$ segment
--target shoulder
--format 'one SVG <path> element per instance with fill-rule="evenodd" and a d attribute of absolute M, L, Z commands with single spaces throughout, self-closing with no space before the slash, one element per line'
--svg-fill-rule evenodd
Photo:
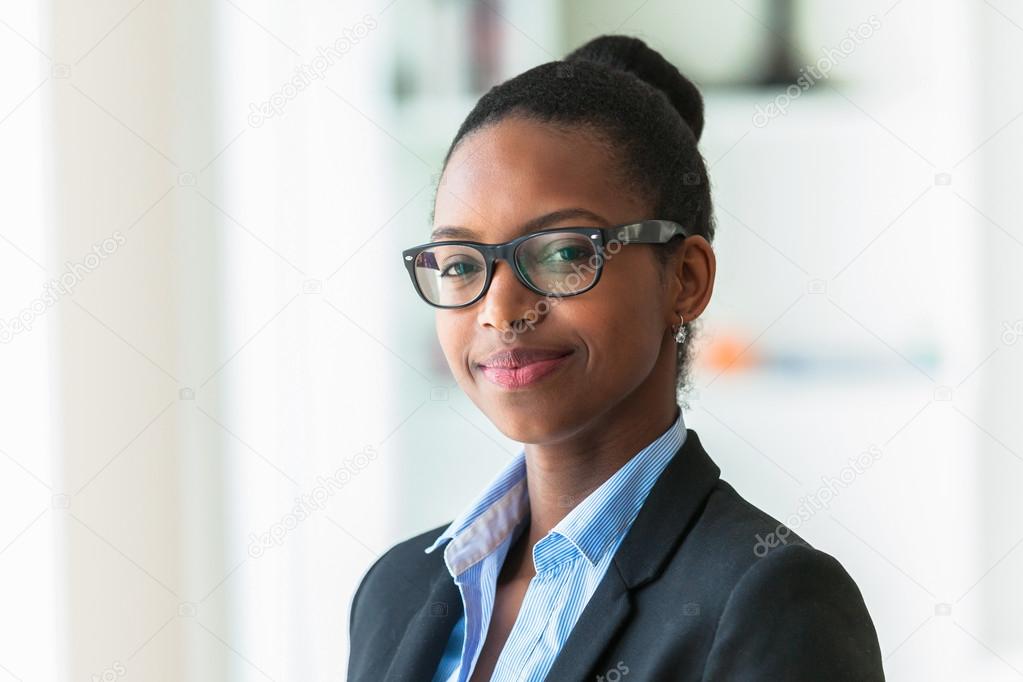
<path fill-rule="evenodd" d="M 759 598 L 772 598 L 777 603 L 788 596 L 799 596 L 809 589 L 825 587 L 831 590 L 835 599 L 853 598 L 862 604 L 862 599 L 853 579 L 835 557 L 813 546 L 787 525 L 748 501 L 726 482 L 719 479 L 680 550 L 679 555 L 697 555 L 705 563 L 704 568 L 717 576 L 720 594 L 728 600 L 722 603 L 723 613 L 749 603 L 758 589 L 768 586 L 772 588 L 784 588 L 783 593 L 759 594 Z"/>
<path fill-rule="evenodd" d="M 447 570 L 443 560 L 443 547 L 427 554 L 424 550 L 450 525 L 446 523 L 395 544 L 374 561 L 364 573 L 353 595 L 349 610 L 349 624 L 351 634 L 359 627 L 360 615 L 364 613 L 380 613 L 381 609 L 387 610 L 391 604 L 419 604 L 415 599 L 403 599 L 409 594 L 421 596 L 427 591 L 429 582 L 439 569 Z"/>
<path fill-rule="evenodd" d="M 716 622 L 705 673 L 709 680 L 744 679 L 748 676 L 783 679 L 884 680 L 877 635 L 861 593 L 852 577 L 835 557 L 811 545 L 791 529 L 745 499 L 727 483 L 719 479 L 688 539 L 704 556 L 703 568 L 718 576 L 712 608 Z"/>
<path fill-rule="evenodd" d="M 733 588 L 750 568 L 777 553 L 779 549 L 791 546 L 813 549 L 809 543 L 791 528 L 747 500 L 723 479 L 717 479 L 691 524 L 669 567 L 689 575 L 696 573 L 710 576 L 714 582 L 709 586 L 726 595 Z"/>
<path fill-rule="evenodd" d="M 858 587 L 840 563 L 829 554 L 805 545 L 794 544 L 777 548 L 751 565 L 732 590 L 718 623 L 705 671 L 707 680 L 725 680 L 743 678 L 755 671 L 772 679 L 807 680 L 884 680 L 877 634 Z"/>

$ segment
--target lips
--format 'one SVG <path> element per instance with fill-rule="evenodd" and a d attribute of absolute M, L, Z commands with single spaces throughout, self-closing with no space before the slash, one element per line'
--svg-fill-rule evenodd
<path fill-rule="evenodd" d="M 478 364 L 482 367 L 505 369 L 515 369 L 546 360 L 551 360 L 566 356 L 571 353 L 570 349 L 513 348 L 496 352 L 492 354 Z"/>
<path fill-rule="evenodd" d="M 492 383 L 506 390 L 516 390 L 528 387 L 549 375 L 565 363 L 574 351 L 562 349 L 514 348 L 493 353 L 479 364 L 482 374 Z"/>

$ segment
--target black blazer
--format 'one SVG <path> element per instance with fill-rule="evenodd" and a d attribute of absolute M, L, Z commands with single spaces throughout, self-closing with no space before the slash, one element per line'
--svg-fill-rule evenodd
<path fill-rule="evenodd" d="M 724 479 L 691 428 L 683 444 L 661 474 L 544 680 L 555 682 L 616 680 L 642 682 L 697 680 L 862 681 L 884 679 L 876 631 L 857 585 L 835 558 L 815 548 L 744 499 Z M 391 547 L 364 575 L 350 606 L 349 682 L 430 682 L 453 627 L 462 613 L 461 595 L 444 563 L 442 551 L 423 553 L 449 524 L 445 524 Z"/>

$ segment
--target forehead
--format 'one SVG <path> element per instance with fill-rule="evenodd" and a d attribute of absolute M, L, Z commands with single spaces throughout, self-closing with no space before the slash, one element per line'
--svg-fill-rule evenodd
<path fill-rule="evenodd" d="M 582 208 L 604 218 L 607 224 L 625 223 L 641 217 L 642 203 L 622 186 L 617 166 L 604 145 L 586 132 L 565 130 L 516 117 L 512 117 L 474 132 L 462 140 L 450 158 L 438 188 L 434 214 L 434 228 L 456 226 L 475 233 L 477 240 L 489 242 L 506 241 L 526 231 L 531 220 L 543 215 L 569 208 Z M 559 222 L 562 226 L 570 224 L 588 225 L 599 224 L 599 220 L 574 217 Z"/>

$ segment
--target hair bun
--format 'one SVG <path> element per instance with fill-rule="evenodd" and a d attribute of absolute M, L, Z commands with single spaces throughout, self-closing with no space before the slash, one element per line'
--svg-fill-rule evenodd
<path fill-rule="evenodd" d="M 641 39 L 623 35 L 602 35 L 592 39 L 567 55 L 563 62 L 588 61 L 630 73 L 645 82 L 664 93 L 692 132 L 696 140 L 700 138 L 704 123 L 703 99 L 697 87 L 657 51 L 651 48 Z"/>

